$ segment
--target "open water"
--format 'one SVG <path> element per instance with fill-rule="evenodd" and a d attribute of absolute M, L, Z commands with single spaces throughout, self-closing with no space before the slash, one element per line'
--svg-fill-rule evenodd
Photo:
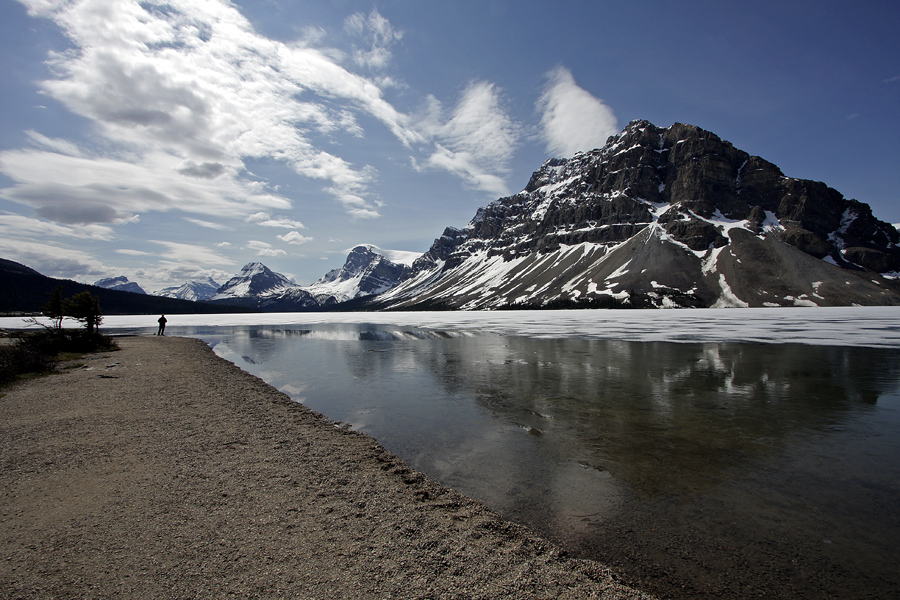
<path fill-rule="evenodd" d="M 260 326 L 196 333 L 225 358 L 258 375 L 311 408 L 373 436 L 415 468 L 560 542 L 574 554 L 595 557 L 629 571 L 659 591 L 683 587 L 690 597 L 900 597 L 900 353 L 895 349 L 776 344 L 636 342 L 574 339 L 550 339 L 378 326 L 356 323 L 282 327 Z"/>

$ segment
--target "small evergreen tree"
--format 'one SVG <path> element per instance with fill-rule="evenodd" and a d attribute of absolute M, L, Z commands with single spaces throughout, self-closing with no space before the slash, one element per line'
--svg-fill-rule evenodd
<path fill-rule="evenodd" d="M 63 309 L 64 314 L 84 323 L 87 333 L 92 334 L 98 332 L 99 326 L 102 321 L 99 298 L 91 295 L 89 291 L 83 291 L 64 301 L 63 305 Z"/>
<path fill-rule="evenodd" d="M 50 298 L 48 302 L 41 309 L 43 314 L 51 319 L 53 326 L 57 331 L 62 329 L 62 323 L 64 316 L 64 302 L 62 298 L 63 285 L 57 285 L 54 291 L 49 294 Z"/>

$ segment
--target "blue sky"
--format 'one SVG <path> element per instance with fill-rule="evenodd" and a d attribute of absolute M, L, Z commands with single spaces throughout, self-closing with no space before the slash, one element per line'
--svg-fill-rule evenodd
<path fill-rule="evenodd" d="M 672 2 L 564 1 L 556 2 L 384 0 L 376 3 L 339 0 L 329 2 L 184 0 L 133 2 L 122 0 L 0 0 L 0 256 L 23 263 L 49 275 L 87 281 L 123 274 L 150 290 L 210 276 L 222 283 L 245 263 L 258 260 L 306 285 L 342 263 L 349 248 L 363 242 L 393 250 L 424 252 L 446 226 L 464 227 L 480 205 L 521 190 L 544 159 L 595 148 L 636 118 L 663 126 L 682 121 L 713 131 L 739 148 L 774 162 L 789 176 L 823 181 L 847 196 L 870 204 L 879 219 L 900 223 L 900 6 L 893 2 Z"/>

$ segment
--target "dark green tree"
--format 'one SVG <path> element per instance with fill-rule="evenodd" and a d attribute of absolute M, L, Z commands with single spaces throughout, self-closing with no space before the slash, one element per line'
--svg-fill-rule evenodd
<path fill-rule="evenodd" d="M 62 330 L 62 321 L 64 317 L 64 302 L 62 297 L 63 285 L 57 285 L 54 291 L 49 294 L 50 298 L 46 304 L 41 309 L 43 314 L 51 319 L 54 329 L 58 330 Z"/>
<path fill-rule="evenodd" d="M 89 291 L 83 291 L 64 301 L 63 306 L 63 311 L 65 316 L 69 316 L 83 323 L 88 334 L 96 333 L 102 320 L 102 315 L 99 303 L 99 298 L 91 295 Z"/>

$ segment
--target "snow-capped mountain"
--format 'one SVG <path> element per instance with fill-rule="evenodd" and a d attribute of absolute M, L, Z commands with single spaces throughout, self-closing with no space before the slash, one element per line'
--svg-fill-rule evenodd
<path fill-rule="evenodd" d="M 210 277 L 205 280 L 196 280 L 187 282 L 179 286 L 165 288 L 155 292 L 155 295 L 165 297 L 176 298 L 194 301 L 204 301 L 214 296 L 221 286 Z"/>
<path fill-rule="evenodd" d="M 261 262 L 252 262 L 244 266 L 240 273 L 231 278 L 217 290 L 212 299 L 217 300 L 242 297 L 275 295 L 286 289 L 299 286 L 291 281 L 283 275 L 272 271 Z"/>
<path fill-rule="evenodd" d="M 368 244 L 355 246 L 349 253 L 345 263 L 342 267 L 331 271 L 305 289 L 313 295 L 321 305 L 325 306 L 361 297 L 380 294 L 390 289 L 403 279 L 412 264 L 421 254 L 408 252 L 386 251 Z"/>
<path fill-rule="evenodd" d="M 306 310 L 318 308 L 318 302 L 306 290 L 283 275 L 272 271 L 262 263 L 254 262 L 244 266 L 240 273 L 228 280 L 208 301 L 250 307 L 270 311 L 287 311 Z"/>
<path fill-rule="evenodd" d="M 405 276 L 414 260 L 422 255 L 418 253 L 382 250 L 372 245 L 358 245 L 350 251 L 344 265 L 331 271 L 310 286 L 300 286 L 283 275 L 272 271 L 261 263 L 256 262 L 245 265 L 240 273 L 221 286 L 209 301 L 251 307 L 269 311 L 293 311 L 314 310 L 358 298 L 370 296 L 386 291 L 396 284 Z"/>
<path fill-rule="evenodd" d="M 123 276 L 117 276 L 119 277 L 106 278 L 96 281 L 93 285 L 102 288 L 141 294 L 147 294 L 138 283 L 129 281 L 127 277 Z"/>
<path fill-rule="evenodd" d="M 470 309 L 554 306 L 654 306 L 663 307 L 900 304 L 900 235 L 895 227 L 874 217 L 868 205 L 849 199 L 822 183 L 786 177 L 775 165 L 740 150 L 710 132 L 684 123 L 661 129 L 646 121 L 634 121 L 602 148 L 566 159 L 550 159 L 534 174 L 523 191 L 480 209 L 465 229 L 448 228 L 407 271 L 402 282 L 375 298 L 372 308 L 455 308 Z"/>

